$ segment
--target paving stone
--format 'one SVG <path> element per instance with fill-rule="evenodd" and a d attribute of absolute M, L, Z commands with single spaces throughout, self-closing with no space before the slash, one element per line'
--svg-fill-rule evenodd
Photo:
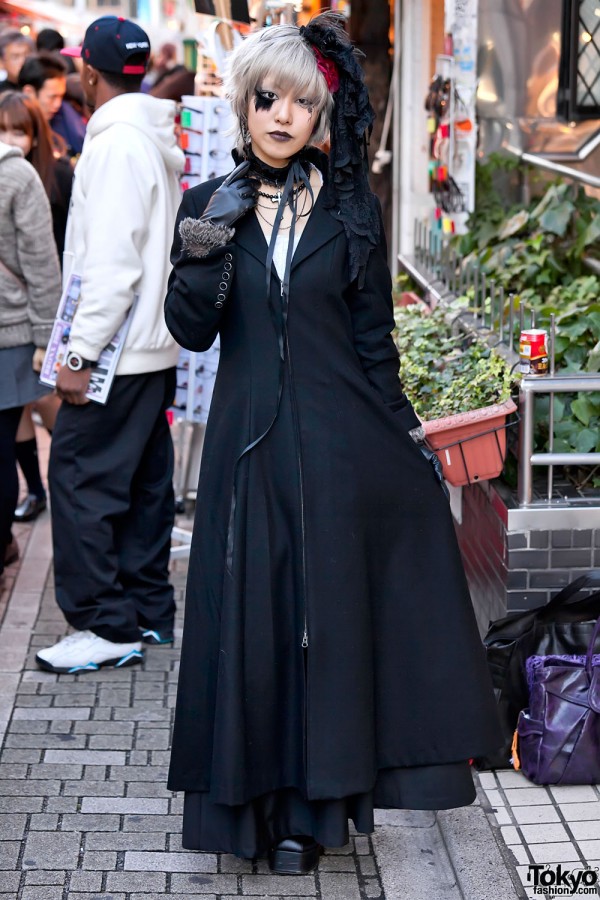
<path fill-rule="evenodd" d="M 120 797 L 124 795 L 125 791 L 125 784 L 121 782 L 95 781 L 90 781 L 86 779 L 82 781 L 66 781 L 64 785 L 64 794 L 70 796 L 80 796 L 84 794 L 89 797 L 96 796 L 105 796 Z"/>
<path fill-rule="evenodd" d="M 168 811 L 168 801 L 163 799 L 127 797 L 123 798 L 97 797 L 90 798 L 84 797 L 81 808 L 82 813 L 107 813 L 165 815 Z"/>
<path fill-rule="evenodd" d="M 4 780 L 0 779 L 0 796 L 7 797 L 13 795 L 23 796 L 27 795 L 32 796 L 42 796 L 57 795 L 60 790 L 60 781 L 56 780 L 12 781 L 8 779 Z"/>
<path fill-rule="evenodd" d="M 167 837 L 164 832 L 149 833 L 145 832 L 136 833 L 128 832 L 87 832 L 86 837 L 86 850 L 96 851 L 107 850 L 121 851 L 142 850 L 163 852 L 166 848 Z"/>
<path fill-rule="evenodd" d="M 86 846 L 86 851 L 83 857 L 83 868 L 87 870 L 115 871 L 117 862 L 117 853 L 108 851 L 100 852 L 95 852 L 89 851 Z"/>
<path fill-rule="evenodd" d="M 243 894 L 262 897 L 281 896 L 288 896 L 293 895 L 298 897 L 315 896 L 317 892 L 315 877 L 311 875 L 296 876 L 258 875 L 242 875 Z M 341 900 L 350 900 L 350 898 L 341 898 Z"/>
<path fill-rule="evenodd" d="M 2 753 L 2 762 L 12 762 L 37 763 L 41 761 L 42 755 L 42 750 L 40 749 L 26 748 L 12 749 L 5 747 Z"/>
<path fill-rule="evenodd" d="M 33 887 L 25 887 L 20 895 L 22 900 L 62 900 L 63 896 L 63 886 L 47 886 Z"/>
<path fill-rule="evenodd" d="M 58 814 L 42 813 L 44 814 L 35 814 L 31 816 L 30 825 L 31 830 L 44 831 L 56 831 L 58 828 Z"/>
<path fill-rule="evenodd" d="M 557 809 L 553 806 L 535 806 L 515 807 L 512 811 L 516 821 L 519 824 L 527 824 L 556 823 L 560 821 Z M 590 804 L 582 804 L 582 806 L 589 808 Z"/>
<path fill-rule="evenodd" d="M 12 733 L 47 733 L 48 729 L 48 721 L 17 721 L 11 720 L 9 731 Z"/>
<path fill-rule="evenodd" d="M 66 750 L 53 749 L 47 751 L 45 755 L 45 761 L 48 762 L 99 765 L 106 765 L 125 766 L 125 753 L 118 751 L 97 751 L 76 749 L 70 750 Z"/>
<path fill-rule="evenodd" d="M 357 879 L 351 875 L 339 874 L 319 873 L 320 891 L 322 900 L 361 900 Z"/>
<path fill-rule="evenodd" d="M 80 720 L 89 718 L 90 710 L 86 708 L 66 707 L 59 708 L 55 707 L 43 709 L 18 707 L 14 709 L 13 717 L 15 721 L 32 720 L 61 720 L 65 721 L 78 719 Z"/>
<path fill-rule="evenodd" d="M 217 873 L 217 858 L 215 854 L 190 852 L 186 853 L 167 852 L 161 853 L 131 851 L 125 853 L 124 870 L 157 870 L 163 872 L 205 872 Z"/>
<path fill-rule="evenodd" d="M 221 854 L 219 861 L 219 871 L 223 873 L 239 874 L 244 873 L 252 873 L 252 861 L 245 859 L 241 859 L 230 854 Z M 178 835 L 173 837 L 181 844 L 181 835 Z"/>
<path fill-rule="evenodd" d="M 5 744 L 7 748 L 20 749 L 33 749 L 38 748 L 45 749 L 47 753 L 64 752 L 65 745 L 67 744 L 74 749 L 82 749 L 85 745 L 85 736 L 79 737 L 69 734 L 47 734 L 43 735 L 33 734 L 9 734 L 6 739 Z M 67 761 L 65 760 L 55 760 L 58 761 Z"/>
<path fill-rule="evenodd" d="M 548 863 L 579 862 L 580 858 L 576 847 L 570 842 L 561 842 L 531 845 L 529 849 L 535 863 Z"/>
<path fill-rule="evenodd" d="M 14 797 L 0 797 L 0 814 L 7 813 L 20 813 L 41 812 L 43 805 L 43 797 Z"/>
<path fill-rule="evenodd" d="M 3 763 L 0 770 L 3 778 L 10 779 L 22 779 L 27 777 L 28 765 L 21 763 Z"/>
<path fill-rule="evenodd" d="M 525 824 L 521 825 L 521 831 L 527 844 L 534 844 L 565 841 L 569 840 L 569 836 L 566 831 L 563 825 L 559 823 L 554 823 L 548 824 L 545 823 L 541 824 Z"/>
<path fill-rule="evenodd" d="M 124 817 L 123 828 L 124 831 L 145 831 L 154 832 L 158 830 L 164 830 L 164 832 L 181 832 L 182 824 L 182 817 L 178 816 L 167 816 L 161 817 L 157 816 L 127 815 Z"/>
<path fill-rule="evenodd" d="M 187 896 L 194 893 L 199 894 L 211 894 L 234 893 L 237 889 L 237 874 L 221 874 L 203 873 L 197 870 L 192 874 L 174 874 L 171 879 L 171 893 L 176 894 L 182 894 Z"/>
<path fill-rule="evenodd" d="M 123 781 L 150 781 L 154 782 L 159 781 L 166 783 L 167 777 L 167 768 L 163 766 L 138 766 L 134 765 L 128 766 L 122 765 L 111 765 L 110 776 L 110 780 Z"/>
<path fill-rule="evenodd" d="M 74 723 L 74 732 L 84 734 L 111 734 L 115 735 L 122 734 L 128 734 L 133 735 L 134 729 L 134 724 L 128 721 L 114 722 L 101 722 L 93 720 L 82 722 L 79 721 Z"/>
<path fill-rule="evenodd" d="M 63 765 L 44 762 L 45 763 L 35 764 L 30 767 L 28 778 L 33 780 L 38 779 L 81 779 L 83 772 L 83 766 L 79 765 Z"/>
<path fill-rule="evenodd" d="M 136 749 L 168 749 L 170 746 L 170 733 L 168 729 L 164 729 L 152 731 L 144 729 L 138 731 L 134 741 Z"/>
<path fill-rule="evenodd" d="M 75 871 L 70 874 L 69 894 L 70 899 L 73 891 L 92 892 L 97 892 L 101 891 L 102 885 L 102 873 L 96 872 L 86 872 L 80 871 Z"/>
<path fill-rule="evenodd" d="M 37 832 L 30 832 L 27 838 L 24 852 L 23 863 L 23 868 L 70 869 L 76 869 L 79 852 L 79 836 L 75 834 L 58 833 L 52 834 Z"/>
<path fill-rule="evenodd" d="M 5 841 L 3 839 L 0 843 L 0 870 L 12 870 L 16 869 L 18 859 L 20 850 L 20 841 Z"/>
<path fill-rule="evenodd" d="M 14 896 L 10 899 L 13 900 L 17 893 L 21 879 L 21 872 L 14 872 L 2 871 L 0 874 L 0 893 L 10 893 Z"/>
<path fill-rule="evenodd" d="M 120 819 L 118 815 L 111 815 L 89 814 L 76 813 L 63 815 L 62 826 L 63 831 L 79 831 L 83 832 L 94 831 L 119 831 Z"/>
<path fill-rule="evenodd" d="M 156 892 L 165 891 L 166 887 L 166 875 L 161 871 L 149 871 L 123 872 L 110 872 L 107 876 L 106 887 L 111 891 L 139 892 L 158 891 Z"/>
<path fill-rule="evenodd" d="M 25 814 L 0 814 L 0 834 L 5 841 L 15 839 L 20 840 L 24 832 L 25 826 L 27 820 Z"/>
<path fill-rule="evenodd" d="M 341 855 L 325 855 L 321 857 L 319 865 L 319 871 L 324 872 L 349 872 L 356 873 L 356 864 L 353 856 Z M 370 860 L 369 856 L 364 859 Z"/>
<path fill-rule="evenodd" d="M 53 797 L 49 798 L 46 804 L 46 812 L 69 813 L 75 813 L 78 806 L 78 798 L 73 798 L 60 796 L 58 797 Z"/>
<path fill-rule="evenodd" d="M 82 892 L 73 893 L 69 892 L 68 896 L 68 900 L 126 900 L 127 895 L 124 893 L 107 892 L 103 891 L 99 893 L 94 892 L 92 893 L 80 893 Z"/>
<path fill-rule="evenodd" d="M 29 870 L 25 872 L 25 881 L 27 885 L 63 885 L 66 878 L 66 871 L 48 870 Z"/>
<path fill-rule="evenodd" d="M 172 792 L 167 789 L 166 782 L 132 782 L 127 785 L 127 797 L 156 797 L 168 800 L 172 800 Z"/>
<path fill-rule="evenodd" d="M 561 812 L 568 823 L 572 822 L 588 820 L 600 820 L 600 804 L 596 803 L 585 803 L 572 803 L 561 805 Z"/>

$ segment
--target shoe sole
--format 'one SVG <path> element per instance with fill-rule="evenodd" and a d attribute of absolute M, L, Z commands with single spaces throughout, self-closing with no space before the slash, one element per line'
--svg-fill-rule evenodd
<path fill-rule="evenodd" d="M 317 869 L 321 853 L 321 848 L 319 845 L 301 852 L 282 850 L 272 850 L 269 854 L 269 867 L 272 872 L 276 874 L 287 875 L 298 875 L 307 874 Z"/>
<path fill-rule="evenodd" d="M 23 523 L 33 521 L 39 517 L 47 508 L 47 505 L 42 506 L 44 507 L 39 508 L 33 513 L 19 515 L 15 512 L 13 515 L 13 521 L 19 523 Z"/>
<path fill-rule="evenodd" d="M 155 646 L 159 646 L 169 644 L 173 644 L 174 640 L 173 636 L 165 638 L 160 637 L 159 633 L 152 631 L 147 631 L 141 635 L 141 639 L 144 644 Z"/>
<path fill-rule="evenodd" d="M 82 666 L 66 667 L 55 666 L 51 663 L 36 654 L 35 660 L 38 666 L 43 669 L 58 674 L 75 674 L 88 671 L 97 671 L 101 668 L 106 667 L 123 668 L 138 664 L 143 661 L 143 651 L 134 650 L 123 657 L 107 660 L 100 663 L 90 662 Z"/>

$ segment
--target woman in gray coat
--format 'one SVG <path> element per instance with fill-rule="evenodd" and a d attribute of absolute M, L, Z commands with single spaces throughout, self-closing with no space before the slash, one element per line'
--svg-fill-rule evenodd
<path fill-rule="evenodd" d="M 16 465 L 15 437 L 23 407 L 48 391 L 40 385 L 36 372 L 40 369 L 60 295 L 60 269 L 53 236 L 50 206 L 42 182 L 31 164 L 24 160 L 19 149 L 0 143 L 0 484 L 0 572 L 18 557 L 18 549 L 11 535 L 11 526 L 18 495 L 18 479 Z"/>

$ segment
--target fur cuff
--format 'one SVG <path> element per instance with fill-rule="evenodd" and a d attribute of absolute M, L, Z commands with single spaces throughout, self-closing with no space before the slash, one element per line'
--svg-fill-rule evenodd
<path fill-rule="evenodd" d="M 211 250 L 229 243 L 235 234 L 235 228 L 214 224 L 210 219 L 196 219 L 189 217 L 180 221 L 179 232 L 182 242 L 182 248 L 190 257 L 202 258 L 208 255 Z"/>

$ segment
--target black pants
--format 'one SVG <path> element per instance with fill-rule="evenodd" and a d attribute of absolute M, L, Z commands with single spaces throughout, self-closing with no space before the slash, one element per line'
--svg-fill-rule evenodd
<path fill-rule="evenodd" d="M 19 485 L 16 464 L 16 435 L 22 411 L 22 406 L 10 409 L 0 410 L 0 575 L 4 569 L 4 561 L 6 548 L 10 542 L 13 517 L 18 498 Z"/>
<path fill-rule="evenodd" d="M 139 625 L 163 631 L 172 629 L 175 610 L 173 591 L 168 579 L 170 536 L 174 521 L 173 470 L 173 448 L 165 411 L 172 402 L 175 384 L 175 368 L 155 373 L 116 377 L 106 407 L 93 402 L 80 406 L 63 403 L 57 417 L 51 448 L 49 474 L 52 508 L 56 599 L 69 624 L 79 630 L 91 630 L 100 637 L 117 642 L 139 641 Z"/>

